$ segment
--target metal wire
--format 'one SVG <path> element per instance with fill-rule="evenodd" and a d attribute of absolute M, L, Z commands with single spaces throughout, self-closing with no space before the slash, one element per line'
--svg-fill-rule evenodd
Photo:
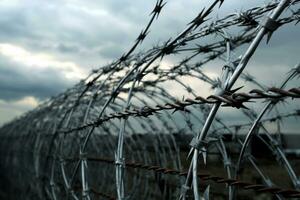
<path fill-rule="evenodd" d="M 168 10 L 164 0 L 158 0 L 150 14 L 150 18 L 130 48 L 115 61 L 92 71 L 88 77 L 66 91 L 42 103 L 36 108 L 0 128 L 1 189 L 0 195 L 5 194 L 4 199 L 47 199 L 176 199 L 207 199 L 211 196 L 225 196 L 229 199 L 242 199 L 251 192 L 244 190 L 271 194 L 277 199 L 300 197 L 300 181 L 297 175 L 297 162 L 286 155 L 284 145 L 280 139 L 287 133 L 282 129 L 282 124 L 288 124 L 288 119 L 294 117 L 298 120 L 300 113 L 295 106 L 300 97 L 300 86 L 292 83 L 300 77 L 300 64 L 291 69 L 282 86 L 267 87 L 258 79 L 245 70 L 248 62 L 265 36 L 267 42 L 272 42 L 273 33 L 287 24 L 300 22 L 299 0 L 290 1 L 286 0 L 276 1 L 228 15 L 220 19 L 213 17 L 212 13 L 223 6 L 224 0 L 212 0 L 207 8 L 200 8 L 196 16 L 175 36 L 147 50 L 136 52 L 144 39 L 151 36 L 150 31 L 154 22 L 159 24 L 160 13 Z M 278 182 L 275 175 L 264 169 L 265 159 L 258 156 L 248 147 L 258 142 L 254 138 L 262 142 L 275 158 L 272 165 L 285 175 L 286 184 Z M 232 125 L 219 112 L 225 107 L 238 115 L 242 120 L 235 120 Z M 259 182 L 240 180 L 243 175 L 242 169 L 247 169 L 260 178 Z M 220 77 L 213 77 L 206 71 L 221 62 Z M 201 173 L 197 171 L 211 171 L 209 166 L 218 166 L 223 175 Z M 214 183 L 226 183 L 222 194 L 216 191 Z M 243 80 L 249 90 L 242 87 L 232 88 L 237 80 Z M 266 105 L 259 116 L 254 106 Z M 281 105 L 287 101 L 291 106 L 282 110 Z M 225 138 L 229 136 L 233 139 L 228 142 Z M 247 49 L 241 56 L 235 55 Z M 213 95 L 211 89 L 216 90 Z"/>

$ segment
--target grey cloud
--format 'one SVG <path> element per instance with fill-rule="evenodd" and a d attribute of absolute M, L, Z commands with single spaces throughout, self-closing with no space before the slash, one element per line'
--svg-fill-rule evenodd
<path fill-rule="evenodd" d="M 69 81 L 58 71 L 50 68 L 40 69 L 37 68 L 35 71 L 30 71 L 22 66 L 16 63 L 9 61 L 6 57 L 0 56 L 0 99 L 9 100 L 15 100 L 20 99 L 27 96 L 33 96 L 41 100 L 57 94 L 63 91 L 68 87 L 74 84 L 74 81 Z"/>
<path fill-rule="evenodd" d="M 83 59 L 79 57 L 86 56 L 90 56 L 91 60 L 102 60 L 99 56 L 99 48 L 107 46 L 107 44 L 113 42 L 122 48 L 130 44 L 130 36 L 136 27 L 130 20 L 126 23 L 133 24 L 130 29 L 125 27 L 119 26 L 121 24 L 114 24 L 118 22 L 122 23 L 123 18 L 112 19 L 113 14 L 104 18 L 100 16 L 95 16 L 79 9 L 81 7 L 75 5 L 70 7 L 65 1 L 60 4 L 42 1 L 38 3 L 31 1 L 25 3 L 21 3 L 15 6 L 7 8 L 5 7 L 0 8 L 0 12 L 3 17 L 0 20 L 1 29 L 0 32 L 0 42 L 11 43 L 22 46 L 34 52 L 47 52 L 61 58 L 76 59 L 79 64 Z M 95 9 L 101 9 L 101 4 L 99 3 Z M 96 64 L 96 62 L 91 64 Z"/>
<path fill-rule="evenodd" d="M 119 57 L 123 54 L 124 51 L 125 53 L 125 48 L 122 48 L 116 44 L 112 43 L 113 44 L 108 44 L 108 45 L 104 47 L 99 50 L 99 54 L 104 57 L 111 59 L 115 59 Z"/>
<path fill-rule="evenodd" d="M 79 47 L 74 45 L 70 45 L 62 43 L 60 43 L 57 47 L 58 50 L 63 53 L 72 53 L 77 52 L 79 51 Z"/>

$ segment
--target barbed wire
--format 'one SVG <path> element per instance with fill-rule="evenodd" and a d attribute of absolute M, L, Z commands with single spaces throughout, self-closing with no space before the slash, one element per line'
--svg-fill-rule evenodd
<path fill-rule="evenodd" d="M 69 133 L 75 131 L 84 129 L 91 126 L 97 126 L 102 124 L 102 123 L 112 119 L 119 119 L 131 117 L 147 117 L 150 115 L 156 114 L 157 112 L 165 110 L 175 110 L 172 112 L 180 111 L 184 111 L 189 112 L 184 109 L 188 106 L 200 104 L 213 104 L 218 102 L 223 103 L 223 106 L 230 106 L 236 108 L 247 108 L 243 103 L 249 102 L 254 99 L 269 99 L 270 101 L 275 100 L 281 100 L 288 97 L 293 98 L 300 98 L 300 88 L 292 88 L 288 90 L 272 87 L 267 92 L 262 90 L 256 89 L 253 90 L 248 93 L 238 93 L 218 95 L 212 95 L 206 98 L 199 96 L 193 99 L 178 100 L 173 103 L 167 103 L 163 105 L 156 105 L 152 107 L 150 106 L 145 106 L 139 109 L 130 110 L 126 110 L 122 112 L 112 113 L 94 122 L 72 129 L 66 131 L 62 131 L 62 133 Z"/>
<path fill-rule="evenodd" d="M 228 186 L 232 185 L 237 186 L 245 190 L 253 190 L 262 193 L 279 194 L 287 198 L 295 198 L 300 197 L 300 191 L 292 189 L 288 189 L 277 187 L 269 187 L 265 185 L 254 183 L 246 182 L 241 180 L 235 179 L 230 179 L 219 176 L 213 175 L 207 172 L 202 172 L 197 175 L 202 181 L 211 181 L 215 183 L 223 183 L 228 185 Z M 186 176 L 188 172 L 186 171 L 182 171 L 170 168 L 154 165 L 145 164 L 131 161 L 126 161 L 124 166 L 131 168 L 138 169 L 155 172 L 156 173 L 160 173 L 169 175 L 180 176 Z M 87 157 L 88 160 L 96 162 L 103 162 L 112 165 L 116 164 L 114 159 L 109 158 L 97 157 Z M 78 160 L 78 158 L 69 158 L 65 161 L 71 161 Z M 112 197 L 106 196 L 110 199 Z"/>
<path fill-rule="evenodd" d="M 116 60 L 109 64 L 94 70 L 84 79 L 73 87 L 41 104 L 36 108 L 0 128 L 0 159 L 4 162 L 0 166 L 0 170 L 7 173 L 0 176 L 7 184 L 2 187 L 14 192 L 14 187 L 18 184 L 18 190 L 24 194 L 24 199 L 93 199 L 92 193 L 106 199 L 149 199 L 153 198 L 170 199 L 185 197 L 186 189 L 191 189 L 196 200 L 200 195 L 197 179 L 228 184 L 228 199 L 235 199 L 236 187 L 275 194 L 275 198 L 280 199 L 294 197 L 299 197 L 300 182 L 295 172 L 275 135 L 270 133 L 264 122 L 275 122 L 277 127 L 276 132 L 279 138 L 284 135 L 280 123 L 292 116 L 299 117 L 298 107 L 282 113 L 277 102 L 285 102 L 285 98 L 291 98 L 293 104 L 300 96 L 300 87 L 292 84 L 289 89 L 274 87 L 268 89 L 258 78 L 243 70 L 251 56 L 246 52 L 243 57 L 235 55 L 246 45 L 250 44 L 249 48 L 253 53 L 264 36 L 269 43 L 273 32 L 287 24 L 298 24 L 300 13 L 297 7 L 300 0 L 289 1 L 285 0 L 271 2 L 267 4 L 230 14 L 222 18 L 211 18 L 214 10 L 222 8 L 224 0 L 212 0 L 208 6 L 199 10 L 195 17 L 175 36 L 146 50 L 136 53 L 136 49 L 146 39 L 154 21 L 158 18 L 166 3 L 162 0 L 157 0 L 147 23 L 129 49 Z M 238 133 L 242 136 L 233 141 L 239 152 L 246 148 L 241 129 L 255 124 L 256 122 L 265 137 L 257 136 L 272 152 L 286 171 L 295 189 L 287 189 L 276 187 L 267 172 L 263 170 L 255 156 L 246 156 L 252 167 L 262 180 L 264 185 L 242 182 L 235 177 L 239 172 L 239 164 L 235 164 L 230 151 L 230 146 L 223 139 L 223 131 L 233 135 Z M 209 153 L 208 144 L 212 144 L 222 159 L 227 178 L 206 174 L 199 174 L 198 155 L 202 155 L 204 164 Z M 220 105 L 237 109 L 252 122 L 236 122 L 232 125 L 227 125 L 226 119 L 216 115 Z M 277 115 L 260 120 L 254 109 L 247 107 L 253 103 L 258 104 L 267 102 Z M 247 93 L 238 92 L 240 88 L 230 89 L 238 77 L 256 88 Z M 155 185 L 138 170 L 132 177 L 125 172 L 129 168 L 137 168 L 155 172 Z M 208 72 L 211 63 L 222 62 L 222 75 L 212 78 Z M 163 174 L 180 176 L 180 182 L 174 190 L 164 178 Z M 189 146 L 181 149 L 180 140 L 176 140 L 174 135 L 169 133 L 177 133 L 186 140 L 196 135 Z M 199 90 L 202 82 L 218 92 L 213 95 L 203 97 L 206 91 Z M 188 158 L 192 158 L 188 172 L 182 169 L 187 163 L 183 158 L 188 148 L 192 148 Z M 299 78 L 300 68 L 299 63 L 290 74 L 291 79 Z M 111 167 L 94 165 L 93 161 L 105 162 L 114 165 L 114 174 Z M 68 157 L 78 158 L 70 163 L 66 162 Z M 202 197 L 207 198 L 210 189 L 206 189 Z M 91 158 L 91 151 L 100 157 Z M 144 162 L 129 162 L 130 158 Z M 249 130 L 248 135 L 257 134 Z M 169 58 L 174 60 L 170 65 Z M 142 140 L 139 135 L 145 135 Z M 278 18 L 283 11 L 283 16 Z M 199 134 L 201 127 L 203 131 Z"/>

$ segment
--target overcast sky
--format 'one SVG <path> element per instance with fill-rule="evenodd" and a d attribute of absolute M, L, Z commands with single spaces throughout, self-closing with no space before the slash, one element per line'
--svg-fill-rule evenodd
<path fill-rule="evenodd" d="M 86 76 L 91 69 L 100 67 L 121 56 L 130 46 L 149 19 L 149 15 L 153 8 L 156 0 L 140 1 L 134 0 L 11 0 L 0 0 L 0 115 L 0 125 L 6 122 L 28 110 L 37 106 L 39 102 L 44 100 L 63 91 Z M 288 28 L 281 29 L 276 32 L 268 48 L 262 44 L 262 50 L 251 64 L 253 66 L 250 71 L 258 77 L 282 75 L 289 68 L 299 62 L 300 31 L 299 26 L 289 25 Z M 145 49 L 158 42 L 174 36 L 186 26 L 209 1 L 189 0 L 169 0 L 158 21 L 152 26 L 150 35 L 143 44 Z M 261 5 L 263 1 L 227 0 L 217 13 L 220 17 L 224 15 L 242 10 L 250 6 Z M 255 72 L 257 68 L 266 64 L 273 66 L 271 72 L 267 70 L 265 74 Z M 269 78 L 269 83 L 274 84 L 277 82 Z"/>

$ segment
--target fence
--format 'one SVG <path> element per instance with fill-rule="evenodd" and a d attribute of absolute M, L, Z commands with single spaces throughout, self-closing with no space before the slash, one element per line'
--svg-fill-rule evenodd
<path fill-rule="evenodd" d="M 159 17 L 165 6 L 164 0 L 158 0 L 150 16 L 149 21 L 138 36 L 132 47 L 117 60 L 108 65 L 92 71 L 89 76 L 65 92 L 47 100 L 36 108 L 4 126 L 0 129 L 1 183 L 2 193 L 6 199 L 20 198 L 27 199 L 207 199 L 211 196 L 235 199 L 253 195 L 250 190 L 273 195 L 277 199 L 300 197 L 300 181 L 296 173 L 298 168 L 288 159 L 278 138 L 284 134 L 280 124 L 292 117 L 299 117 L 299 110 L 281 112 L 277 109 L 281 102 L 287 101 L 294 105 L 300 95 L 299 87 L 287 85 L 299 77 L 300 65 L 293 67 L 286 77 L 282 79 L 282 84 L 275 87 L 266 87 L 244 70 L 262 40 L 270 41 L 273 32 L 289 23 L 298 23 L 300 18 L 298 9 L 299 1 L 281 0 L 226 16 L 220 19 L 212 20 L 210 16 L 213 10 L 222 9 L 223 0 L 212 1 L 209 7 L 200 9 L 199 14 L 176 36 L 148 50 L 134 53 L 146 37 L 151 37 L 150 29 Z M 249 146 L 254 136 L 263 142 L 270 151 L 280 172 L 286 172 L 286 180 L 290 181 L 284 185 L 274 181 L 277 175 L 271 177 L 269 171 L 264 169 L 261 164 L 262 160 L 252 155 Z M 252 123 L 242 123 L 237 120 L 231 125 L 219 114 L 222 105 L 229 108 Z M 212 78 L 205 71 L 211 62 L 215 65 L 221 63 L 222 68 L 218 78 Z M 260 178 L 260 182 L 251 181 L 242 170 L 250 169 Z M 238 79 L 245 81 L 250 91 L 234 86 Z M 225 132 L 234 138 L 230 146 L 224 139 Z M 204 95 L 204 87 L 214 89 L 214 94 Z M 248 105 L 262 106 L 259 113 Z M 175 60 L 177 64 L 167 64 L 166 58 Z M 276 130 L 269 127 L 270 122 L 276 125 Z M 238 154 L 231 152 L 232 144 Z M 242 56 L 237 56 L 236 52 L 242 52 Z M 216 165 L 220 170 L 214 171 Z"/>

